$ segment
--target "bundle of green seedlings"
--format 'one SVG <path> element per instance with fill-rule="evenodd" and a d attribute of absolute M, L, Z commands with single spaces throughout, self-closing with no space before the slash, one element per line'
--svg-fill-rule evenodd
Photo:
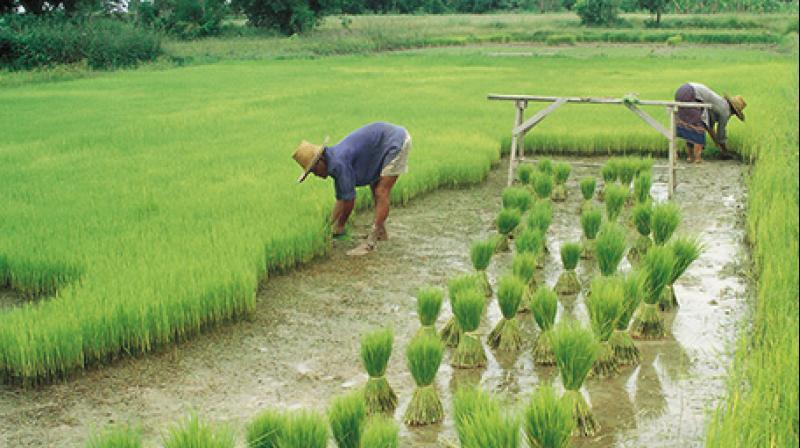
<path fill-rule="evenodd" d="M 581 225 L 583 233 L 581 242 L 582 248 L 581 258 L 588 259 L 593 259 L 595 251 L 595 239 L 600 228 L 602 220 L 602 215 L 598 208 L 592 205 L 581 214 Z"/>
<path fill-rule="evenodd" d="M 392 352 L 394 332 L 389 328 L 384 328 L 364 334 L 361 339 L 360 355 L 362 363 L 369 376 L 363 392 L 368 414 L 385 414 L 389 415 L 393 414 L 397 405 L 397 396 L 389 384 L 385 376 L 387 365 Z"/>
<path fill-rule="evenodd" d="M 603 188 L 598 191 L 598 199 L 603 201 L 604 197 L 606 188 L 614 183 L 618 177 L 618 168 L 615 159 L 609 159 L 601 168 L 601 176 L 603 180 Z"/>
<path fill-rule="evenodd" d="M 530 208 L 532 200 L 533 199 L 530 193 L 526 188 L 518 187 L 506 187 L 502 193 L 502 204 L 503 208 L 511 208 L 519 210 L 522 215 Z"/>
<path fill-rule="evenodd" d="M 499 401 L 494 397 L 477 387 L 464 387 L 457 389 L 453 403 L 455 425 L 461 448 L 484 448 L 488 447 L 505 448 L 519 448 L 519 421 L 513 415 L 505 414 L 501 411 Z"/>
<path fill-rule="evenodd" d="M 537 198 L 541 200 L 550 200 L 553 189 L 553 179 L 551 175 L 547 173 L 543 172 L 539 172 L 534 174 L 533 179 L 533 189 L 535 194 Z"/>
<path fill-rule="evenodd" d="M 625 276 L 623 286 L 624 308 L 617 321 L 613 332 L 609 340 L 612 349 L 618 364 L 622 366 L 627 365 L 635 365 L 639 363 L 640 359 L 640 353 L 629 333 L 629 327 L 634 313 L 639 306 L 641 302 L 644 291 L 643 275 L 638 271 L 634 271 Z"/>
<path fill-rule="evenodd" d="M 633 196 L 638 204 L 648 202 L 651 200 L 650 191 L 652 184 L 652 174 L 648 171 L 643 171 L 634 179 Z"/>
<path fill-rule="evenodd" d="M 503 317 L 502 318 L 488 336 L 487 342 L 490 347 L 502 351 L 517 351 L 522 344 L 522 337 L 516 316 L 523 299 L 527 285 L 517 277 L 513 275 L 507 275 L 500 279 L 497 293 L 498 303 Z"/>
<path fill-rule="evenodd" d="M 245 430 L 247 446 L 251 448 L 279 448 L 279 441 L 283 435 L 287 424 L 288 418 L 285 413 L 269 409 L 260 413 L 246 424 Z"/>
<path fill-rule="evenodd" d="M 482 288 L 486 297 L 492 297 L 492 288 L 486 270 L 488 267 L 497 245 L 495 241 L 490 239 L 488 240 L 474 242 L 470 249 L 470 256 L 472 264 L 477 274 L 480 279 Z"/>
<path fill-rule="evenodd" d="M 434 380 L 440 366 L 443 357 L 444 347 L 440 339 L 426 335 L 422 335 L 411 340 L 406 349 L 407 364 L 416 385 L 411 401 L 406 410 L 404 417 L 405 424 L 411 426 L 419 426 L 437 423 L 442 421 L 444 416 L 444 410 L 434 384 Z"/>
<path fill-rule="evenodd" d="M 197 447 L 210 448 L 235 448 L 235 434 L 228 427 L 215 427 L 203 421 L 196 415 L 192 413 L 187 420 L 171 428 L 163 441 L 164 448 L 193 448 Z"/>
<path fill-rule="evenodd" d="M 468 289 L 460 293 L 453 306 L 453 311 L 458 325 L 462 332 L 458 345 L 452 355 L 451 365 L 456 368 L 469 369 L 482 367 L 486 365 L 487 358 L 482 344 L 479 337 L 475 333 L 479 326 L 486 302 L 480 293 L 473 289 Z"/>
<path fill-rule="evenodd" d="M 399 448 L 399 428 L 393 419 L 380 416 L 374 416 L 369 419 L 366 424 L 363 431 L 360 448 Z"/>
<path fill-rule="evenodd" d="M 587 297 L 585 302 L 589 316 L 591 327 L 600 343 L 600 349 L 599 354 L 592 368 L 593 374 L 600 379 L 613 375 L 619 371 L 617 360 L 613 349 L 609 341 L 620 317 L 624 312 L 624 284 L 623 279 L 616 277 L 596 277 L 591 284 L 591 294 Z"/>
<path fill-rule="evenodd" d="M 326 448 L 328 439 L 327 425 L 323 416 L 311 411 L 297 411 L 287 414 L 286 424 L 278 440 L 277 446 L 280 448 Z"/>
<path fill-rule="evenodd" d="M 542 250 L 539 255 L 539 268 L 543 267 L 545 258 L 545 254 L 549 253 L 546 243 L 546 236 L 553 219 L 553 213 L 551 204 L 549 200 L 537 200 L 534 204 L 528 216 L 527 222 L 527 226 L 533 228 L 538 229 L 541 233 L 543 237 L 542 242 Z"/>
<path fill-rule="evenodd" d="M 557 294 L 561 296 L 569 296 L 574 295 L 580 292 L 581 286 L 577 274 L 575 270 L 579 261 L 581 252 L 581 247 L 580 243 L 574 242 L 567 242 L 561 244 L 560 251 L 560 255 L 564 271 L 560 275 L 554 288 Z"/>
<path fill-rule="evenodd" d="M 92 435 L 87 442 L 86 448 L 142 448 L 142 435 L 140 429 L 125 425 L 105 429 L 100 433 Z"/>
<path fill-rule="evenodd" d="M 526 286 L 522 304 L 517 312 L 524 313 L 530 311 L 528 302 L 536 286 L 535 276 L 537 265 L 537 257 L 535 254 L 526 252 L 519 252 L 514 257 L 512 261 L 512 271 L 513 275 L 520 279 Z"/>
<path fill-rule="evenodd" d="M 540 330 L 540 333 L 535 343 L 533 353 L 535 363 L 541 365 L 551 365 L 555 364 L 555 356 L 553 351 L 551 337 L 557 311 L 558 301 L 556 293 L 545 286 L 541 286 L 535 293 L 530 301 L 530 307 L 535 321 Z"/>
<path fill-rule="evenodd" d="M 616 222 L 624 206 L 630 190 L 626 187 L 615 183 L 605 186 L 604 201 L 606 209 L 607 220 L 610 222 Z"/>
<path fill-rule="evenodd" d="M 573 418 L 578 435 L 589 437 L 593 436 L 600 428 L 589 406 L 580 391 L 583 383 L 592 368 L 600 353 L 600 347 L 592 331 L 581 326 L 576 320 L 561 320 L 563 321 L 553 328 L 550 338 L 556 362 L 565 391 L 564 398 L 571 405 Z"/>
<path fill-rule="evenodd" d="M 440 332 L 440 336 L 446 346 L 453 348 L 457 347 L 462 334 L 462 330 L 458 325 L 454 310 L 456 301 L 463 292 L 470 289 L 482 292 L 482 288 L 481 279 L 473 274 L 463 274 L 448 281 L 448 292 L 450 300 L 450 306 L 452 314 L 451 318 L 447 321 Z"/>
<path fill-rule="evenodd" d="M 621 261 L 625 254 L 626 244 L 626 234 L 624 229 L 618 224 L 611 222 L 602 225 L 596 238 L 595 247 L 595 254 L 599 269 L 602 275 L 607 277 L 615 274 Z"/>
<path fill-rule="evenodd" d="M 635 313 L 630 332 L 635 339 L 643 339 L 650 340 L 663 338 L 666 333 L 664 318 L 659 311 L 658 306 L 661 295 L 670 278 L 673 265 L 673 257 L 670 249 L 663 246 L 652 246 L 644 258 L 642 265 L 644 280 L 644 291 L 643 300 Z"/>
<path fill-rule="evenodd" d="M 651 231 L 653 242 L 657 245 L 662 246 L 666 244 L 672 236 L 679 224 L 681 219 L 680 211 L 677 205 L 672 202 L 665 202 L 654 205 L 651 212 Z"/>
<path fill-rule="evenodd" d="M 652 169 L 654 162 L 652 158 L 648 157 L 639 158 L 636 162 L 637 166 L 637 170 L 636 177 L 640 176 L 643 174 L 647 174 L 652 176 Z"/>
<path fill-rule="evenodd" d="M 539 160 L 536 165 L 537 171 L 549 175 L 553 175 L 553 163 L 551 159 L 544 158 Z"/>
<path fill-rule="evenodd" d="M 628 259 L 632 265 L 637 264 L 646 253 L 652 244 L 652 239 L 650 238 L 652 217 L 652 203 L 648 201 L 637 203 L 632 210 L 632 218 L 638 235 L 631 248 L 628 253 Z"/>
<path fill-rule="evenodd" d="M 434 336 L 437 335 L 435 327 L 435 323 L 440 313 L 444 296 L 443 292 L 440 288 L 430 287 L 422 287 L 417 294 L 417 313 L 420 323 L 420 327 L 416 335 L 427 334 Z"/>
<path fill-rule="evenodd" d="M 331 431 L 335 442 L 338 448 L 360 448 L 363 429 L 366 419 L 366 407 L 363 392 L 359 390 L 343 395 L 333 399 L 327 414 Z"/>
<path fill-rule="evenodd" d="M 570 438 L 575 426 L 572 415 L 572 408 L 567 400 L 559 399 L 552 385 L 541 385 L 532 395 L 524 410 L 524 416 L 523 429 L 530 448 L 565 448 L 569 446 Z"/>
<path fill-rule="evenodd" d="M 595 193 L 596 187 L 596 178 L 589 176 L 583 178 L 579 183 L 583 201 L 580 207 L 579 212 L 581 213 L 587 209 L 592 206 L 592 200 Z"/>
<path fill-rule="evenodd" d="M 571 172 L 571 166 L 567 163 L 563 162 L 559 162 L 554 165 L 553 169 L 554 185 L 552 195 L 552 199 L 558 202 L 562 202 L 567 199 L 568 191 L 566 187 L 566 183 Z"/>
<path fill-rule="evenodd" d="M 496 220 L 496 226 L 498 233 L 498 240 L 496 246 L 496 250 L 501 252 L 509 250 L 509 241 L 511 233 L 513 232 L 520 223 L 521 217 L 519 210 L 504 208 L 498 213 Z"/>
<path fill-rule="evenodd" d="M 628 190 L 629 190 L 639 168 L 638 160 L 633 158 L 627 157 L 629 158 L 623 158 L 618 161 L 618 173 L 620 184 Z"/>
<path fill-rule="evenodd" d="M 661 296 L 659 306 L 662 311 L 668 311 L 677 308 L 679 304 L 674 289 L 674 284 L 685 272 L 688 268 L 700 255 L 703 249 L 702 245 L 698 239 L 689 237 L 675 237 L 667 246 L 672 253 L 673 263 L 671 274 L 668 283 Z"/>
<path fill-rule="evenodd" d="M 534 172 L 534 168 L 532 165 L 523 163 L 518 166 L 517 171 L 517 177 L 522 184 L 526 185 L 530 185 L 532 182 L 532 176 Z"/>
<path fill-rule="evenodd" d="M 528 225 L 520 232 L 515 236 L 515 248 L 517 254 L 524 253 L 534 254 L 538 259 L 543 251 L 544 241 L 544 236 L 540 229 Z"/>

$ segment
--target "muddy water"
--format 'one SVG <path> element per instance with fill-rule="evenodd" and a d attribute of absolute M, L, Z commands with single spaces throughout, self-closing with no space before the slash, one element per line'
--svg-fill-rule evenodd
<path fill-rule="evenodd" d="M 447 277 L 470 269 L 468 250 L 471 240 L 490 236 L 504 181 L 504 169 L 494 170 L 484 184 L 472 189 L 436 192 L 392 213 L 389 226 L 391 240 L 369 257 L 350 259 L 343 254 L 355 241 L 337 242 L 330 257 L 312 263 L 288 275 L 271 278 L 259 292 L 257 310 L 250 320 L 225 326 L 163 352 L 138 359 L 127 359 L 63 383 L 28 391 L 0 385 L 0 447 L 79 446 L 93 429 L 109 423 L 130 422 L 143 426 L 148 446 L 158 446 L 162 434 L 180 417 L 192 411 L 242 431 L 243 424 L 261 409 L 273 406 L 323 409 L 331 396 L 360 386 L 366 379 L 357 359 L 359 334 L 380 325 L 393 325 L 396 333 L 395 351 L 386 375 L 400 397 L 398 420 L 410 399 L 413 383 L 405 367 L 403 349 L 417 328 L 414 293 L 423 284 L 445 285 Z M 743 266 L 736 261 L 746 259 L 741 207 L 744 201 L 743 167 L 733 162 L 714 162 L 680 171 L 676 197 L 686 217 L 680 231 L 700 235 L 708 248 L 675 288 L 682 307 L 667 318 L 673 334 L 665 341 L 641 343 L 643 363 L 609 380 L 588 379 L 584 389 L 601 424 L 602 431 L 593 439 L 574 439 L 576 446 L 701 446 L 706 411 L 721 394 L 737 321 L 744 309 L 746 285 Z M 510 406 L 518 406 L 540 381 L 558 381 L 555 369 L 533 366 L 529 344 L 516 356 L 497 357 L 489 350 L 489 365 L 481 371 L 452 371 L 446 358 L 436 380 L 448 416 L 453 389 L 459 384 L 479 382 L 486 388 L 503 394 Z M 570 183 L 570 199 L 554 206 L 555 216 L 547 243 L 551 253 L 541 276 L 552 286 L 561 270 L 556 257 L 560 242 L 580 238 L 577 210 L 581 198 L 575 180 L 599 169 L 575 167 Z M 402 429 L 403 446 L 428 447 L 447 446 L 456 440 L 450 418 L 442 424 L 425 429 Z M 510 266 L 510 254 L 499 254 L 489 270 L 493 281 Z M 480 331 L 487 333 L 500 316 L 495 300 Z M 586 319 L 581 296 L 572 307 L 558 311 Z M 536 336 L 530 315 L 523 315 L 523 328 L 530 342 Z M 578 275 L 586 283 L 596 267 L 582 261 Z M 366 233 L 370 216 L 357 216 L 354 233 Z M 663 198 L 666 186 L 656 183 L 653 195 Z M 447 308 L 438 323 L 450 317 Z"/>

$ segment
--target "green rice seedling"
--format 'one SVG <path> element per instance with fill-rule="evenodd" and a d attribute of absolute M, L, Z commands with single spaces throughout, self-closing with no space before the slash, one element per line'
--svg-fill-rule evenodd
<path fill-rule="evenodd" d="M 518 210 L 522 214 L 526 212 L 530 207 L 533 199 L 531 194 L 526 188 L 516 187 L 506 187 L 502 193 L 502 204 L 503 208 L 513 208 Z"/>
<path fill-rule="evenodd" d="M 334 398 L 328 410 L 328 416 L 331 432 L 338 448 L 360 448 L 363 429 L 366 418 L 366 407 L 363 392 L 359 390 Z"/>
<path fill-rule="evenodd" d="M 481 281 L 481 286 L 487 298 L 492 296 L 492 290 L 486 270 L 496 249 L 496 242 L 492 240 L 486 240 L 484 241 L 477 241 L 472 244 L 470 251 L 470 256 L 472 264 L 477 273 L 477 274 Z"/>
<path fill-rule="evenodd" d="M 646 253 L 652 244 L 652 239 L 650 238 L 652 217 L 652 203 L 650 201 L 637 203 L 632 210 L 632 216 L 635 228 L 636 228 L 638 235 L 631 248 L 628 253 L 628 260 L 633 264 L 637 264 Z"/>
<path fill-rule="evenodd" d="M 619 160 L 618 168 L 619 180 L 622 186 L 629 189 L 637 173 L 638 169 L 638 163 L 637 159 L 631 158 L 623 158 Z"/>
<path fill-rule="evenodd" d="M 203 421 L 196 415 L 192 414 L 183 422 L 170 429 L 163 442 L 165 448 L 234 448 L 235 444 L 235 438 L 234 433 L 225 427 L 216 428 Z"/>
<path fill-rule="evenodd" d="M 538 161 L 536 165 L 537 171 L 549 175 L 553 175 L 553 163 L 551 159 L 543 158 Z"/>
<path fill-rule="evenodd" d="M 596 178 L 588 176 L 581 179 L 579 183 L 583 199 L 579 212 L 582 212 L 592 205 L 592 200 L 594 196 L 596 188 Z"/>
<path fill-rule="evenodd" d="M 565 391 L 563 399 L 571 405 L 573 418 L 578 436 L 592 437 L 600 428 L 588 404 L 580 392 L 583 383 L 596 361 L 600 353 L 600 346 L 592 332 L 582 326 L 576 321 L 567 320 L 554 327 L 550 338 L 556 362 Z"/>
<path fill-rule="evenodd" d="M 668 311 L 676 308 L 679 306 L 674 290 L 674 284 L 685 272 L 688 268 L 700 255 L 703 249 L 702 245 L 698 239 L 689 237 L 677 237 L 672 239 L 667 246 L 672 253 L 673 263 L 670 279 L 661 296 L 659 306 L 662 311 Z"/>
<path fill-rule="evenodd" d="M 673 265 L 673 257 L 670 249 L 663 246 L 653 246 L 644 258 L 642 264 L 644 276 L 644 290 L 643 301 L 635 313 L 630 332 L 632 337 L 636 339 L 660 339 L 664 337 L 666 332 L 664 318 L 659 311 L 658 306 L 661 295 L 669 281 Z"/>
<path fill-rule="evenodd" d="M 571 172 L 571 166 L 567 163 L 563 162 L 559 162 L 554 165 L 553 173 L 554 181 L 554 186 L 552 194 L 552 198 L 554 201 L 561 202 L 567 199 L 568 191 L 565 185 Z"/>
<path fill-rule="evenodd" d="M 553 189 L 553 179 L 551 175 L 543 172 L 539 172 L 534 174 L 533 179 L 533 188 L 537 198 L 541 200 L 550 200 Z"/>
<path fill-rule="evenodd" d="M 629 333 L 629 327 L 634 313 L 640 304 L 644 291 L 644 278 L 640 271 L 634 271 L 625 276 L 623 286 L 624 307 L 610 338 L 609 343 L 614 351 L 614 355 L 619 365 L 635 365 L 639 363 L 640 359 L 640 353 Z"/>
<path fill-rule="evenodd" d="M 527 226 L 524 230 L 517 235 L 515 239 L 515 247 L 517 254 L 527 253 L 536 256 L 537 267 L 543 251 L 545 238 L 542 232 L 538 228 Z"/>
<path fill-rule="evenodd" d="M 362 435 L 360 448 L 399 448 L 399 428 L 393 419 L 379 416 L 374 416 L 367 421 Z"/>
<path fill-rule="evenodd" d="M 536 364 L 545 365 L 551 365 L 555 364 L 555 358 L 552 348 L 551 335 L 556 316 L 558 304 L 557 294 L 545 286 L 541 286 L 533 295 L 530 301 L 530 307 L 535 321 L 540 330 L 540 333 L 534 345 L 534 360 Z"/>
<path fill-rule="evenodd" d="M 553 387 L 549 385 L 542 385 L 534 392 L 524 409 L 523 429 L 530 448 L 565 448 L 569 446 L 570 438 L 575 426 L 572 414 L 572 409 L 569 402 L 559 399 Z"/>
<path fill-rule="evenodd" d="M 604 200 L 606 211 L 606 217 L 609 222 L 616 222 L 623 208 L 628 196 L 629 192 L 628 188 L 617 184 L 610 184 L 605 187 Z"/>
<path fill-rule="evenodd" d="M 538 229 L 544 234 L 546 234 L 552 222 L 553 216 L 552 207 L 550 201 L 544 200 L 537 200 L 533 205 L 527 219 L 527 226 Z"/>
<path fill-rule="evenodd" d="M 392 352 L 394 334 L 390 328 L 384 328 L 367 333 L 362 336 L 360 352 L 362 364 L 367 372 L 369 377 L 364 389 L 364 396 L 368 415 L 383 413 L 389 415 L 393 414 L 397 404 L 397 396 L 389 384 L 385 376 L 387 365 Z"/>
<path fill-rule="evenodd" d="M 453 348 L 457 347 L 462 333 L 455 317 L 454 308 L 454 303 L 463 291 L 472 289 L 478 291 L 483 291 L 481 281 L 479 277 L 473 274 L 463 274 L 448 281 L 448 290 L 452 315 L 448 321 L 443 327 L 440 333 L 442 339 L 446 346 Z"/>
<path fill-rule="evenodd" d="M 534 171 L 534 167 L 530 164 L 526 164 L 522 163 L 517 168 L 517 177 L 523 185 L 531 185 L 532 176 Z"/>
<path fill-rule="evenodd" d="M 413 339 L 407 344 L 406 352 L 407 364 L 416 385 L 413 395 L 404 416 L 405 424 L 411 426 L 422 426 L 442 422 L 444 415 L 444 410 L 434 384 L 434 380 L 442 360 L 444 349 L 442 342 L 437 338 L 424 335 Z"/>
<path fill-rule="evenodd" d="M 645 173 L 652 176 L 652 169 L 654 162 L 652 158 L 648 157 L 644 157 L 636 160 L 637 170 L 637 174 L 636 172 L 637 177 Z"/>
<path fill-rule="evenodd" d="M 618 171 L 618 164 L 616 159 L 612 158 L 607 161 L 601 168 L 601 176 L 603 180 L 603 188 L 598 191 L 598 200 L 604 200 L 605 191 L 607 187 L 615 182 L 619 176 Z"/>
<path fill-rule="evenodd" d="M 567 296 L 576 294 L 580 292 L 581 286 L 575 271 L 581 254 L 581 245 L 577 242 L 567 242 L 561 244 L 560 251 L 560 256 L 564 270 L 560 275 L 554 288 L 557 294 L 561 296 Z"/>
<path fill-rule="evenodd" d="M 127 425 L 122 425 L 109 428 L 97 434 L 92 435 L 86 444 L 86 448 L 142 448 L 142 437 L 141 430 Z"/>
<path fill-rule="evenodd" d="M 681 218 L 679 207 L 674 202 L 665 202 L 654 205 L 651 214 L 651 230 L 653 241 L 656 245 L 663 246 L 671 237 L 679 225 Z"/>
<path fill-rule="evenodd" d="M 500 279 L 497 295 L 499 306 L 503 317 L 489 334 L 487 341 L 490 347 L 502 351 L 517 351 L 522 344 L 522 337 L 516 316 L 523 299 L 527 286 L 524 282 L 514 275 L 507 275 Z"/>
<path fill-rule="evenodd" d="M 583 233 L 581 242 L 582 246 L 582 252 L 581 257 L 585 259 L 590 259 L 594 258 L 595 248 L 595 239 L 600 228 L 602 220 L 601 212 L 596 207 L 592 206 L 586 210 L 581 215 L 581 225 Z"/>
<path fill-rule="evenodd" d="M 652 185 L 652 176 L 648 170 L 639 174 L 634 181 L 633 196 L 638 204 L 649 202 L 651 199 L 650 192 Z"/>
<path fill-rule="evenodd" d="M 466 290 L 459 295 L 453 306 L 453 311 L 459 327 L 463 332 L 451 360 L 451 365 L 456 368 L 462 368 L 467 369 L 485 366 L 486 362 L 486 354 L 479 338 L 474 333 L 478 328 L 485 305 L 485 300 L 476 290 Z"/>
<path fill-rule="evenodd" d="M 618 372 L 618 363 L 613 349 L 609 341 L 620 317 L 625 312 L 624 281 L 618 277 L 596 277 L 591 284 L 591 293 L 585 301 L 589 316 L 592 329 L 600 343 L 600 351 L 592 369 L 594 375 L 600 378 L 608 377 Z"/>
<path fill-rule="evenodd" d="M 287 425 L 288 418 L 284 413 L 273 410 L 264 410 L 246 424 L 245 430 L 247 446 L 251 448 L 279 448 L 279 441 Z"/>
<path fill-rule="evenodd" d="M 625 231 L 619 224 L 613 223 L 604 223 L 596 237 L 596 257 L 599 269 L 603 276 L 611 276 L 615 274 L 620 263 L 625 254 L 626 244 L 626 235 Z"/>
<path fill-rule="evenodd" d="M 296 411 L 287 415 L 287 420 L 285 428 L 278 440 L 278 447 L 283 448 L 326 448 L 328 437 L 327 425 L 324 417 L 316 412 L 310 411 Z"/>
<path fill-rule="evenodd" d="M 417 314 L 421 325 L 418 334 L 425 333 L 436 336 L 435 323 L 440 313 L 443 301 L 444 295 L 441 289 L 433 287 L 425 287 L 420 289 L 417 295 Z"/>
<path fill-rule="evenodd" d="M 508 251 L 509 246 L 508 243 L 510 235 L 519 224 L 521 219 L 520 211 L 516 209 L 503 209 L 498 213 L 496 220 L 496 226 L 499 234 L 499 238 L 497 244 L 497 251 Z"/>
<path fill-rule="evenodd" d="M 532 293 L 536 286 L 536 282 L 535 275 L 537 267 L 538 257 L 532 253 L 521 252 L 515 255 L 512 261 L 512 273 L 526 285 L 526 289 L 523 297 L 523 301 L 518 311 L 520 313 L 526 313 L 530 311 L 528 302 Z"/>
<path fill-rule="evenodd" d="M 461 448 L 483 448 L 487 447 L 508 448 L 517 448 L 519 444 L 519 422 L 515 417 L 501 412 L 497 399 L 476 387 L 462 387 L 455 392 L 454 403 L 455 424 Z"/>

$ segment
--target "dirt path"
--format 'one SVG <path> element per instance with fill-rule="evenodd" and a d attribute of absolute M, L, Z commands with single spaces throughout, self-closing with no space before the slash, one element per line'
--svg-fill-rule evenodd
<path fill-rule="evenodd" d="M 314 262 L 288 275 L 271 278 L 259 293 L 257 310 L 251 320 L 228 325 L 161 353 L 122 361 L 67 382 L 29 391 L 0 385 L 0 447 L 79 446 L 94 428 L 110 423 L 130 421 L 143 425 L 148 446 L 159 446 L 160 435 L 192 409 L 213 421 L 230 423 L 237 431 L 258 411 L 271 406 L 324 408 L 331 397 L 366 381 L 357 357 L 359 336 L 365 330 L 390 323 L 396 330 L 396 342 L 387 377 L 400 397 L 399 419 L 409 399 L 413 384 L 405 366 L 403 347 L 417 329 L 414 293 L 423 284 L 444 285 L 448 276 L 469 270 L 468 248 L 471 241 L 491 234 L 506 171 L 494 169 L 487 182 L 473 189 L 436 192 L 392 213 L 389 228 L 392 240 L 369 258 L 348 259 L 343 252 L 355 242 L 338 243 L 330 258 Z M 721 394 L 738 320 L 745 307 L 745 267 L 736 261 L 746 259 L 742 218 L 745 193 L 742 165 L 731 162 L 715 162 L 681 171 L 677 196 L 686 220 L 679 231 L 700 235 L 708 248 L 675 288 L 682 306 L 669 320 L 674 336 L 662 342 L 642 343 L 643 364 L 610 380 L 589 380 L 585 388 L 604 429 L 592 440 L 575 440 L 577 446 L 700 446 L 707 409 Z M 487 389 L 506 393 L 511 402 L 526 398 L 536 383 L 556 377 L 554 369 L 534 368 L 528 347 L 513 359 L 497 359 L 489 351 L 490 365 L 480 373 L 454 373 L 445 360 L 436 381 L 449 416 L 451 391 L 461 381 L 480 381 Z M 552 254 L 543 275 L 553 285 L 561 267 L 555 256 L 560 242 L 579 239 L 580 231 L 576 212 L 580 195 L 574 182 L 591 171 L 576 167 L 571 178 L 569 202 L 557 204 L 548 242 Z M 403 430 L 403 446 L 434 447 L 456 439 L 449 419 L 442 425 L 421 430 Z M 489 275 L 494 279 L 508 268 L 511 256 L 502 253 L 494 259 Z M 365 233 L 370 217 L 364 214 L 356 219 L 356 232 Z M 496 301 L 490 306 L 489 323 L 494 324 L 499 317 Z M 579 265 L 580 275 L 586 280 L 591 266 Z M 524 318 L 524 328 L 532 336 L 530 316 Z M 575 314 L 586 318 L 580 299 Z M 655 196 L 664 195 L 664 185 L 656 185 Z M 446 309 L 439 323 L 450 316 Z M 481 330 L 489 332 L 488 322 Z"/>

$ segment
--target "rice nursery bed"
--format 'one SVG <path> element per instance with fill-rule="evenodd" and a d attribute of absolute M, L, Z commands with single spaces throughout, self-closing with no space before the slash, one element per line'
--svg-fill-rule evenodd
<path fill-rule="evenodd" d="M 365 385 L 367 377 L 358 359 L 361 334 L 387 324 L 394 326 L 395 341 L 385 376 L 399 398 L 395 419 L 400 423 L 415 386 L 405 364 L 405 347 L 419 329 L 414 298 L 419 288 L 428 284 L 444 288 L 449 277 L 474 270 L 469 251 L 473 241 L 496 235 L 494 224 L 507 171 L 495 168 L 485 182 L 474 188 L 438 191 L 393 212 L 389 222 L 391 241 L 370 257 L 351 259 L 343 254 L 357 241 L 337 241 L 329 258 L 311 262 L 290 274 L 271 278 L 259 292 L 251 319 L 232 324 L 227 330 L 203 334 L 176 347 L 137 359 L 124 359 L 106 368 L 92 370 L 66 384 L 59 383 L 40 389 L 22 389 L 8 385 L 0 388 L 0 446 L 78 446 L 94 429 L 110 423 L 132 422 L 143 426 L 145 443 L 153 445 L 179 417 L 193 410 L 210 421 L 228 423 L 238 432 L 260 411 L 273 406 L 326 409 L 333 397 Z M 670 337 L 660 341 L 637 341 L 643 362 L 637 367 L 623 367 L 620 374 L 608 379 L 589 378 L 583 385 L 601 429 L 593 438 L 573 438 L 574 446 L 692 446 L 702 444 L 707 411 L 724 394 L 726 373 L 732 360 L 728 350 L 735 339 L 748 290 L 744 236 L 745 166 L 734 162 L 709 162 L 680 171 L 676 197 L 684 219 L 677 233 L 699 235 L 706 247 L 701 256 L 674 286 L 682 306 L 666 316 Z M 502 316 L 494 299 L 477 332 L 486 349 L 487 367 L 477 370 L 458 370 L 449 366 L 453 350 L 447 349 L 435 382 L 446 413 L 443 423 L 416 429 L 401 424 L 401 446 L 434 447 L 456 443 L 452 401 L 457 386 L 478 383 L 520 409 L 538 383 L 559 381 L 555 367 L 533 366 L 532 343 L 538 331 L 529 312 L 519 315 L 524 344 L 518 354 L 501 356 L 485 344 L 486 337 Z M 568 181 L 568 201 L 553 204 L 554 217 L 547 238 L 548 255 L 537 279 L 552 287 L 560 274 L 559 244 L 581 238 L 578 210 L 583 202 L 577 181 L 588 174 L 600 177 L 599 168 L 574 167 Z M 583 296 L 597 264 L 581 259 L 576 270 L 584 289 L 569 311 L 559 304 L 558 321 L 570 314 L 584 322 L 588 321 Z M 496 295 L 498 279 L 511 268 L 511 252 L 495 254 L 487 271 Z M 653 194 L 658 201 L 667 195 L 663 174 L 655 171 Z M 353 233 L 367 233 L 370 215 L 357 215 Z M 436 324 L 438 329 L 452 316 L 446 303 Z M 565 161 L 602 162 L 600 158 L 582 159 L 570 158 Z M 636 232 L 626 225 L 631 241 Z M 623 259 L 621 270 L 629 268 Z"/>

